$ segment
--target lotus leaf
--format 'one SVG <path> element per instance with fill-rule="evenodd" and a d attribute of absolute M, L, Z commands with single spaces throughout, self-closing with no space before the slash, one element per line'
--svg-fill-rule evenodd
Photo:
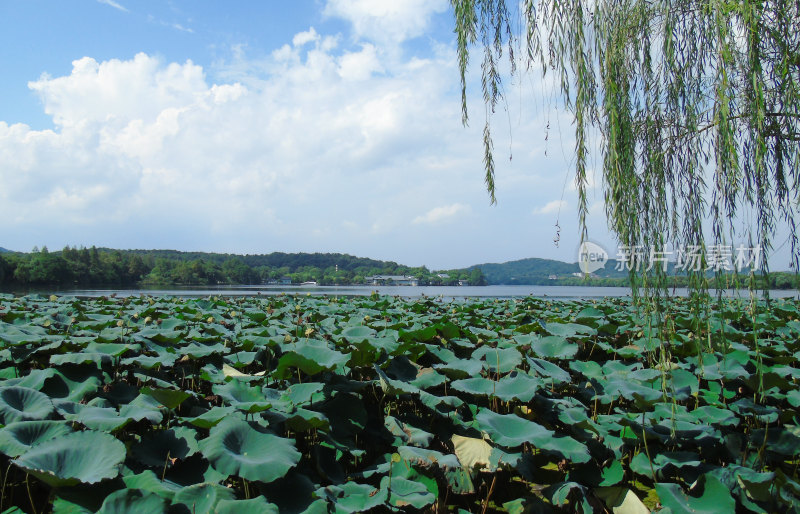
<path fill-rule="evenodd" d="M 281 379 L 285 379 L 292 373 L 291 368 L 296 368 L 308 375 L 312 376 L 324 371 L 333 371 L 345 365 L 350 360 L 348 356 L 335 350 L 332 350 L 323 344 L 315 342 L 302 342 L 296 344 L 292 349 L 288 351 L 280 358 L 277 369 L 274 373 L 275 378 Z"/>
<path fill-rule="evenodd" d="M 142 512 L 158 512 L 163 511 L 166 504 L 165 500 L 161 497 L 152 493 L 135 489 L 122 489 L 113 493 L 106 498 L 97 514 L 137 513 Z"/>
<path fill-rule="evenodd" d="M 395 477 L 391 479 L 386 475 L 381 481 L 380 488 L 388 490 L 388 502 L 395 507 L 403 507 L 410 506 L 417 509 L 421 509 L 435 502 L 436 496 L 430 492 L 424 484 L 406 479 L 401 477 Z"/>
<path fill-rule="evenodd" d="M 716 478 L 706 473 L 699 482 L 702 487 L 702 494 L 698 496 L 685 493 L 679 484 L 671 483 L 656 483 L 655 488 L 662 504 L 673 512 L 717 513 L 722 512 L 735 512 L 735 501 L 726 487 Z"/>
<path fill-rule="evenodd" d="M 279 510 L 275 505 L 267 502 L 263 496 L 247 500 L 220 500 L 217 504 L 215 510 L 215 514 L 238 514 L 242 513 L 253 514 L 278 514 Z"/>
<path fill-rule="evenodd" d="M 234 500 L 234 493 L 231 489 L 212 483 L 206 482 L 185 487 L 176 492 L 172 501 L 173 505 L 180 504 L 185 505 L 192 514 L 210 514 L 215 513 L 218 503 L 224 500 Z"/>
<path fill-rule="evenodd" d="M 51 486 L 73 485 L 79 483 L 95 483 L 101 480 L 116 477 L 119 473 L 119 467 L 125 459 L 126 451 L 124 444 L 109 434 L 92 431 L 82 431 L 68 434 L 51 439 L 36 446 L 21 455 L 14 463 L 18 466 Z"/>
<path fill-rule="evenodd" d="M 370 485 L 353 482 L 348 482 L 340 486 L 329 486 L 317 491 L 317 495 L 327 499 L 335 504 L 336 512 L 353 513 L 357 513 L 367 511 L 375 508 L 385 503 L 388 499 L 387 490 L 382 488 L 378 489 Z"/>
<path fill-rule="evenodd" d="M 191 396 L 191 394 L 185 391 L 174 389 L 166 389 L 145 387 L 141 389 L 141 393 L 151 397 L 156 400 L 159 404 L 173 410 Z"/>
<path fill-rule="evenodd" d="M 9 424 L 0 430 L 0 452 L 12 457 L 17 457 L 32 448 L 48 440 L 68 434 L 73 431 L 64 421 L 46 420 L 38 420 L 36 421 L 22 421 Z"/>
<path fill-rule="evenodd" d="M 13 386 L 9 387 L 0 387 L 0 419 L 5 425 L 17 421 L 43 419 L 47 417 L 53 412 L 54 408 L 53 404 L 48 396 L 36 390 L 26 387 Z"/>
<path fill-rule="evenodd" d="M 298 463 L 301 455 L 295 448 L 292 441 L 276 436 L 237 418 L 227 418 L 211 429 L 209 437 L 200 442 L 201 451 L 215 469 L 224 474 L 240 476 L 245 479 L 269 482 L 284 476 L 288 470 Z"/>
<path fill-rule="evenodd" d="M 540 449 L 559 453 L 568 459 L 578 463 L 587 462 L 590 458 L 589 452 L 585 445 L 568 436 L 556 437 L 553 431 L 549 430 L 542 426 L 513 414 L 507 415 L 497 414 L 488 409 L 482 409 L 476 419 L 483 430 L 487 432 L 494 442 L 508 448 L 518 447 L 525 443 L 529 443 Z"/>

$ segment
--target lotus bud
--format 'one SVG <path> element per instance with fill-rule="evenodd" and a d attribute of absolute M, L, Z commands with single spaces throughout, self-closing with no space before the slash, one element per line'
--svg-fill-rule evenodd
<path fill-rule="evenodd" d="M 122 327 L 124 326 L 124 322 L 122 320 L 118 320 L 116 324 L 116 326 L 121 328 Z"/>

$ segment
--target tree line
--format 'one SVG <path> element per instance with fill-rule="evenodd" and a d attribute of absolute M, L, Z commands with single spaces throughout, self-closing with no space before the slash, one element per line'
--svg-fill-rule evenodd
<path fill-rule="evenodd" d="M 194 285 L 239 284 L 251 285 L 286 282 L 297 284 L 313 280 L 321 285 L 349 285 L 364 284 L 367 277 L 378 275 L 403 275 L 416 277 L 421 285 L 458 285 L 460 281 L 467 281 L 473 285 L 486 285 L 486 280 L 478 267 L 434 272 L 424 267 L 410 267 L 387 261 L 382 261 L 343 254 L 274 253 L 261 255 L 242 255 L 164 250 L 120 250 L 90 247 L 72 248 L 68 246 L 61 250 L 50 252 L 46 247 L 36 248 L 29 253 L 5 252 L 0 254 L 0 286 L 89 286 Z"/>

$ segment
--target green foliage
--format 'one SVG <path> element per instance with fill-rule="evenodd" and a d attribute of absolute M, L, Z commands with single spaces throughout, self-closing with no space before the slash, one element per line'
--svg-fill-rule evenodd
<path fill-rule="evenodd" d="M 530 298 L 444 301 L 373 296 L 347 299 L 291 296 L 187 299 L 140 297 L 87 299 L 0 295 L 0 422 L 0 455 L 5 461 L 0 510 L 91 512 L 145 511 L 234 512 L 342 512 L 435 509 L 472 512 L 609 510 L 643 512 L 657 503 L 676 511 L 783 512 L 800 508 L 797 464 L 800 445 L 799 393 L 800 302 L 777 299 L 770 305 L 732 300 L 714 304 L 706 327 L 692 324 L 692 299 L 673 299 L 664 307 L 672 322 L 668 333 L 651 329 L 648 318 L 628 299 L 564 302 Z"/>
<path fill-rule="evenodd" d="M 588 173 L 593 140 L 599 140 L 598 159 L 601 163 L 606 215 L 622 246 L 664 249 L 669 242 L 675 249 L 698 245 L 708 262 L 708 245 L 745 240 L 762 248 L 767 257 L 779 223 L 788 228 L 794 266 L 798 266 L 798 246 L 794 220 L 800 174 L 800 4 L 791 0 L 654 2 L 643 0 L 584 2 L 577 0 L 529 0 L 512 9 L 505 1 L 452 0 L 462 89 L 462 118 L 467 121 L 467 76 L 472 44 L 478 43 L 483 49 L 481 88 L 488 112 L 484 132 L 486 182 L 491 201 L 495 202 L 494 171 L 490 117 L 504 95 L 502 62 L 507 56 L 511 74 L 541 66 L 542 74 L 551 73 L 560 95 L 554 106 L 572 111 L 575 134 L 575 180 L 582 239 L 586 237 Z M 666 285 L 659 267 L 649 272 L 631 272 L 646 289 Z M 691 288 L 706 289 L 704 273 L 689 279 Z M 552 100 L 548 86 L 542 92 Z"/>
<path fill-rule="evenodd" d="M 279 252 L 263 255 L 238 255 L 166 250 L 118 250 L 91 248 L 78 249 L 67 246 L 61 252 L 35 251 L 28 253 L 5 253 L 0 256 L 0 285 L 45 286 L 68 286 L 203 285 L 236 284 L 246 285 L 277 283 L 287 277 L 293 285 L 313 280 L 321 285 L 365 284 L 365 277 L 376 275 L 406 275 L 418 277 L 420 285 L 458 285 L 460 280 L 466 280 L 472 285 L 487 285 L 486 281 L 480 268 L 450 271 L 446 280 L 424 267 L 410 267 L 391 262 L 355 257 L 345 254 L 288 254 Z"/>

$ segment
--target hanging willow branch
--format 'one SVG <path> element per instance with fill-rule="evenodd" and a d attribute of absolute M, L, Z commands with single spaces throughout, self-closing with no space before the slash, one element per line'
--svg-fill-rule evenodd
<path fill-rule="evenodd" d="M 561 99 L 574 116 L 576 165 L 575 180 L 579 195 L 579 214 L 582 238 L 586 237 L 586 168 L 588 131 L 598 130 L 602 137 L 603 185 L 607 218 L 621 245 L 635 247 L 707 245 L 703 227 L 710 231 L 714 244 L 753 239 L 762 247 L 764 266 L 780 222 L 788 227 L 793 267 L 798 265 L 798 249 L 794 221 L 800 178 L 800 1 L 772 1 L 542 0 L 526 0 L 513 13 L 502 0 L 453 0 L 462 90 L 463 121 L 467 122 L 467 74 L 471 48 L 476 44 L 483 46 L 482 90 L 488 113 L 484 137 L 487 189 L 493 203 L 495 195 L 490 121 L 495 106 L 502 98 L 501 59 L 510 58 L 513 76 L 517 69 L 540 65 L 543 74 L 554 72 L 560 86 Z M 737 235 L 734 220 L 740 220 L 744 228 Z M 514 55 L 514 48 L 525 48 L 523 56 Z"/>

